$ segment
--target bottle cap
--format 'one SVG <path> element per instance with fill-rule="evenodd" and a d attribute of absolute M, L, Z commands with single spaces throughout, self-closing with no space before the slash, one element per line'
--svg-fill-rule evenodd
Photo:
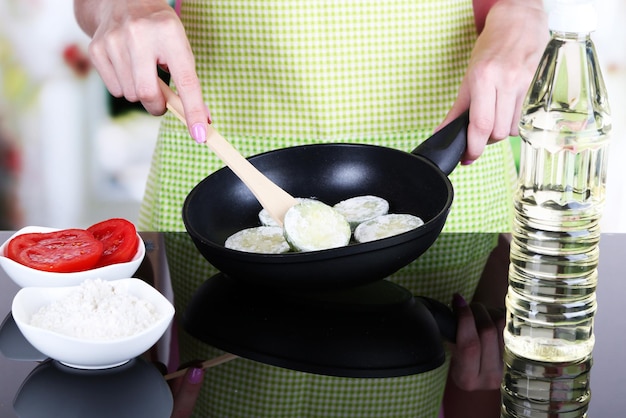
<path fill-rule="evenodd" d="M 551 9 L 549 13 L 549 29 L 553 31 L 575 33 L 589 33 L 596 30 L 598 22 L 597 14 L 593 0 L 553 0 Z"/>

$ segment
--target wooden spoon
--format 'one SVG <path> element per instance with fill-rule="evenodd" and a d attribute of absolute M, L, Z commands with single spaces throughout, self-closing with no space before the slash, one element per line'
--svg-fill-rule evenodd
<path fill-rule="evenodd" d="M 209 124 L 206 143 L 209 147 L 243 182 L 251 191 L 265 209 L 269 212 L 270 216 L 282 226 L 285 214 L 288 210 L 297 203 L 296 199 L 270 180 L 257 169 L 245 158 L 222 136 Z M 179 120 L 186 124 L 182 102 L 177 94 L 166 84 L 160 79 L 161 89 L 166 99 L 167 107 Z"/>
<path fill-rule="evenodd" d="M 239 357 L 235 355 L 230 353 L 226 353 L 219 356 L 202 362 L 198 367 L 204 370 L 214 367 L 238 358 Z M 185 368 L 180 370 L 173 372 L 164 376 L 165 380 L 170 380 L 184 375 L 189 368 Z"/>

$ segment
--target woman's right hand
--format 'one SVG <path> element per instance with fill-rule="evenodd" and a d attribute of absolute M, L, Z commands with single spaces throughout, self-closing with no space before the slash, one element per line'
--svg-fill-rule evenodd
<path fill-rule="evenodd" d="M 122 1 L 74 0 L 74 7 L 77 21 L 83 30 L 92 37 L 89 49 L 89 56 L 109 91 L 114 97 L 122 97 L 132 102 L 141 102 L 148 112 L 154 115 L 162 115 L 166 110 L 166 103 L 158 83 L 157 67 L 161 67 L 169 72 L 185 108 L 185 116 L 190 133 L 197 142 L 204 142 L 209 118 L 208 111 L 203 101 L 201 85 L 196 72 L 194 56 L 183 26 L 174 9 L 164 0 L 132 0 Z"/>

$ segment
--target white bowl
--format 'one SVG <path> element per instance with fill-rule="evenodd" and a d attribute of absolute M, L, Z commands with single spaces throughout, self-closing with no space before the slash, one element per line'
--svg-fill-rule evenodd
<path fill-rule="evenodd" d="M 43 354 L 62 363 L 72 367 L 83 369 L 101 369 L 114 367 L 123 364 L 145 352 L 155 344 L 164 333 L 172 320 L 174 313 L 174 307 L 163 295 L 150 285 L 140 279 L 128 278 L 109 282 L 119 289 L 153 304 L 160 317 L 158 321 L 147 328 L 131 336 L 108 340 L 100 340 L 77 338 L 35 326 L 30 324 L 32 315 L 42 307 L 62 298 L 77 290 L 79 286 L 49 288 L 45 287 L 29 287 L 21 289 L 14 298 L 12 304 L 12 312 L 15 322 L 27 341 Z"/>
<path fill-rule="evenodd" d="M 33 286 L 44 287 L 75 286 L 90 278 L 94 279 L 99 278 L 103 280 L 113 280 L 130 277 L 137 271 L 145 255 L 145 244 L 139 235 L 138 247 L 135 255 L 131 261 L 124 263 L 118 263 L 94 269 L 77 272 L 64 273 L 52 272 L 48 272 L 30 268 L 14 261 L 5 256 L 5 248 L 10 240 L 17 236 L 25 233 L 44 232 L 50 232 L 60 230 L 57 228 L 52 228 L 36 226 L 28 226 L 19 230 L 0 246 L 0 264 L 6 273 L 15 283 L 21 287 L 29 287 Z"/>

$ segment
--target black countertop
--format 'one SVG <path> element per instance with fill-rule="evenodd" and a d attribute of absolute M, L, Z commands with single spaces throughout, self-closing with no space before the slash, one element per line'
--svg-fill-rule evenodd
<path fill-rule="evenodd" d="M 595 322 L 596 343 L 593 355 L 594 361 L 591 373 L 591 384 L 592 396 L 588 417 L 593 418 L 602 418 L 612 416 L 620 416 L 626 409 L 626 399 L 623 395 L 623 384 L 626 373 L 626 364 L 623 360 L 623 354 L 626 347 L 626 321 L 623 309 L 626 292 L 626 279 L 623 264 L 626 259 L 626 234 L 602 234 L 600 246 L 601 251 L 599 272 L 598 299 L 598 310 Z M 39 363 L 32 361 L 20 361 L 12 360 L 0 355 L 0 418 L 17 417 L 13 407 L 13 401 L 22 384 L 31 371 L 37 367 Z M 157 288 L 167 288 L 167 284 L 159 283 L 159 269 L 161 265 L 159 258 L 164 253 L 153 243 L 158 242 L 158 234 L 148 233 L 143 235 L 147 243 L 147 251 L 146 264 L 149 271 L 154 274 L 154 283 Z M 0 321 L 9 314 L 12 300 L 19 289 L 0 269 Z M 0 243 L 11 236 L 11 232 L 0 232 Z"/>

